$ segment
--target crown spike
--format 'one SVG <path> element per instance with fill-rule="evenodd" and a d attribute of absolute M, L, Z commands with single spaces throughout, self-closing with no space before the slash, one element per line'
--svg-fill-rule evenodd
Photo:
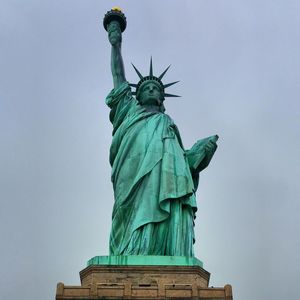
<path fill-rule="evenodd" d="M 180 97 L 182 96 L 176 95 L 166 93 L 165 92 L 164 97 Z"/>
<path fill-rule="evenodd" d="M 153 68 L 152 61 L 152 57 L 151 55 L 150 64 L 150 69 L 149 76 L 153 76 Z"/>
<path fill-rule="evenodd" d="M 180 81 L 174 81 L 176 82 L 172 82 L 164 85 L 164 88 L 167 88 L 179 82 Z"/>
<path fill-rule="evenodd" d="M 159 77 L 160 81 L 161 80 L 170 67 L 172 65 L 169 65 L 166 69 Z"/>
<path fill-rule="evenodd" d="M 143 79 L 143 76 L 142 75 L 138 70 L 133 64 L 134 63 L 131 63 L 136 72 L 140 79 Z"/>

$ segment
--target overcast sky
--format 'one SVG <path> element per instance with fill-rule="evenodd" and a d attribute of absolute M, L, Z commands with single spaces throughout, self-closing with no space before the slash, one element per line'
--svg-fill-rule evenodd
<path fill-rule="evenodd" d="M 63 282 L 67 285 L 79 285 L 79 271 L 85 267 L 87 260 L 96 255 L 107 255 L 113 197 L 108 158 L 112 130 L 104 100 L 113 85 L 110 70 L 110 47 L 102 23 L 103 16 L 114 4 L 122 7 L 127 17 L 128 26 L 123 36 L 123 54 L 127 78 L 131 83 L 139 80 L 129 64 L 134 63 L 144 75 L 148 72 L 150 56 L 153 56 L 154 74 L 160 74 L 168 64 L 172 64 L 164 82 L 180 80 L 179 84 L 169 89 L 170 93 L 180 94 L 183 98 L 166 98 L 166 111 L 175 121 L 180 130 L 184 145 L 188 148 L 198 139 L 215 134 L 220 136 L 218 149 L 209 167 L 201 176 L 197 195 L 198 205 L 195 253 L 211 276 L 210 286 L 223 286 L 228 283 L 232 284 L 235 300 L 263 300 L 300 299 L 299 281 L 300 275 L 300 185 L 299 181 L 300 123 L 299 89 L 300 85 L 300 2 L 296 0 L 150 0 L 111 1 L 73 0 L 0 0 L 0 202 L 0 232 L 1 236 L 0 259 L 0 299 L 54 300 L 57 282 Z"/>

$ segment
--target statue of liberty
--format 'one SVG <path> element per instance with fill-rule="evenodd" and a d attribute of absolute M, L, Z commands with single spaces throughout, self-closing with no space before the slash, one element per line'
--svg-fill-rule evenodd
<path fill-rule="evenodd" d="M 151 58 L 149 75 L 143 76 L 134 65 L 134 69 L 140 78 L 137 84 L 129 84 L 126 79 L 121 51 L 122 33 L 126 26 L 126 19 L 123 13 L 117 7 L 106 14 L 104 21 L 104 25 L 108 33 L 108 38 L 111 45 L 111 67 L 114 88 L 106 98 L 106 103 L 111 110 L 109 115 L 113 128 L 113 136 L 110 151 L 110 163 L 112 167 L 112 180 L 115 200 L 112 217 L 112 226 L 110 238 L 110 255 L 145 255 L 194 256 L 193 245 L 195 240 L 194 233 L 194 220 L 197 209 L 195 194 L 198 186 L 199 172 L 207 167 L 217 147 L 217 135 L 200 140 L 189 150 L 184 150 L 179 131 L 173 120 L 165 113 L 164 102 L 166 97 L 177 96 L 166 93 L 165 89 L 178 82 L 163 84 L 162 80 L 169 67 L 159 76 L 153 76 L 153 67 Z M 131 87 L 136 88 L 133 92 Z"/>

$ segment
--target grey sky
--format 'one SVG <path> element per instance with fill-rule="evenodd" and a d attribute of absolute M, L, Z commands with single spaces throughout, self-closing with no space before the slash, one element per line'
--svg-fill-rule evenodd
<path fill-rule="evenodd" d="M 116 4 L 122 7 L 128 19 L 128 27 L 123 37 L 123 50 L 127 79 L 133 83 L 138 79 L 130 65 L 131 61 L 144 73 L 148 72 L 150 55 L 154 56 L 154 74 L 160 73 L 168 64 L 172 64 L 165 81 L 182 80 L 168 92 L 181 94 L 183 98 L 167 100 L 166 109 L 179 127 L 185 146 L 190 147 L 197 139 L 217 133 L 220 137 L 218 150 L 209 168 L 201 175 L 197 210 L 195 255 L 204 262 L 205 269 L 211 273 L 211 286 L 223 286 L 227 283 L 232 284 L 235 300 L 300 299 L 298 284 L 300 273 L 300 208 L 299 195 L 300 107 L 299 100 L 300 60 L 299 56 L 300 36 L 299 1 L 285 0 L 227 0 L 151 1 L 129 0 L 110 1 L 44 0 L 11 1 L 0 0 L 0 159 L 0 202 L 1 266 L 0 299 L 54 299 L 57 281 L 72 285 L 79 284 L 78 272 L 84 268 L 87 260 L 95 255 L 107 255 L 113 197 L 108 159 L 111 136 L 111 126 L 104 100 L 112 85 L 110 70 L 110 48 L 102 23 L 103 14 Z"/>

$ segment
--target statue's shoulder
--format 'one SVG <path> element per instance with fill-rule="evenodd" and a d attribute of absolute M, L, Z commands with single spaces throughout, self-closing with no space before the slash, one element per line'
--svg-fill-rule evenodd
<path fill-rule="evenodd" d="M 131 90 L 131 88 L 128 83 L 128 82 L 124 81 L 120 86 L 113 88 L 107 96 L 105 101 L 108 106 L 112 106 L 116 104 L 122 100 L 126 100 L 128 101 L 133 98 Z"/>

